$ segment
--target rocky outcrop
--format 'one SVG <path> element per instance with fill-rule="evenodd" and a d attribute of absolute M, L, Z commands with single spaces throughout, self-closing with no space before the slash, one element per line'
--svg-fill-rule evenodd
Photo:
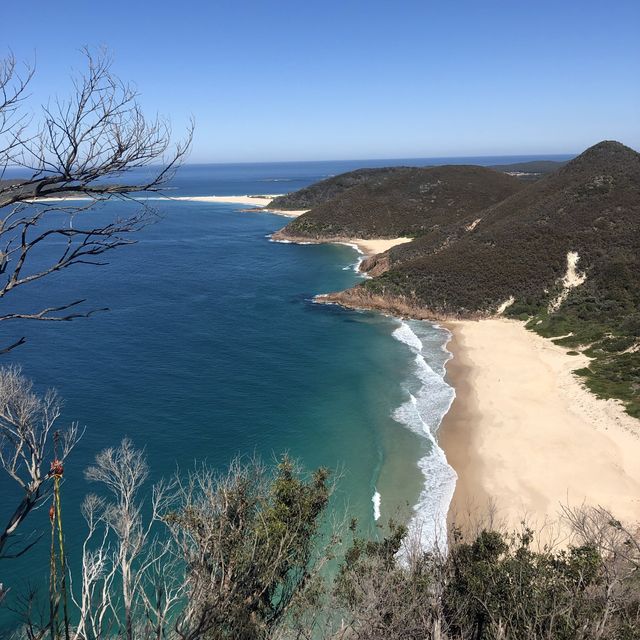
<path fill-rule="evenodd" d="M 347 308 L 365 310 L 373 310 L 392 315 L 420 320 L 441 321 L 460 319 L 461 315 L 443 313 L 437 310 L 426 307 L 417 299 L 409 296 L 397 295 L 386 293 L 374 293 L 361 286 L 357 286 L 343 291 L 316 296 L 316 302 L 327 304 L 338 304 Z M 490 313 L 483 314 L 476 313 L 464 315 L 468 319 L 479 319 L 483 317 L 490 317 Z"/>

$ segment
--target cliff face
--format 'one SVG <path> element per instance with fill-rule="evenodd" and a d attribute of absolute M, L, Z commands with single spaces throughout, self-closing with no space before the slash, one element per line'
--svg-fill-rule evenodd
<path fill-rule="evenodd" d="M 360 265 L 360 271 L 368 274 L 369 276 L 374 277 L 381 275 L 390 268 L 391 264 L 390 252 L 389 251 L 371 256 L 363 260 Z"/>
<path fill-rule="evenodd" d="M 421 320 L 436 320 L 443 321 L 455 319 L 460 319 L 460 316 L 442 313 L 437 310 L 428 308 L 419 300 L 411 296 L 395 295 L 388 293 L 373 293 L 362 287 L 355 287 L 342 291 L 316 297 L 317 303 L 336 304 L 353 309 L 375 310 L 397 316 Z M 479 319 L 486 316 L 481 314 L 473 314 L 473 319 Z"/>

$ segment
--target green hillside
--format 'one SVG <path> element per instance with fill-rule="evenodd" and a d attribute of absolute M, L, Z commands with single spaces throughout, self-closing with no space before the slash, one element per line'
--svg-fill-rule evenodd
<path fill-rule="evenodd" d="M 588 369 L 580 371 L 589 387 L 599 395 L 624 399 L 630 413 L 640 416 L 640 171 L 640 154 L 616 142 L 600 142 L 555 172 L 529 185 L 496 205 L 472 215 L 461 216 L 456 228 L 429 234 L 405 246 L 399 246 L 374 262 L 383 263 L 378 276 L 334 298 L 342 303 L 362 305 L 368 297 L 386 301 L 390 308 L 413 308 L 433 317 L 480 317 L 494 314 L 506 303 L 505 315 L 529 320 L 529 326 L 547 337 L 564 336 L 557 343 L 583 351 L 594 359 Z M 567 280 L 569 262 L 576 261 L 574 277 Z"/>
<path fill-rule="evenodd" d="M 453 224 L 470 214 L 484 209 L 523 189 L 523 183 L 511 176 L 484 167 L 451 165 L 428 168 L 400 168 L 382 179 L 364 182 L 346 190 L 291 222 L 278 236 L 286 238 L 376 238 L 423 235 L 437 232 L 441 227 Z"/>
<path fill-rule="evenodd" d="M 313 184 L 308 187 L 299 190 L 276 198 L 270 203 L 269 208 L 279 210 L 307 210 L 336 197 L 348 189 L 364 183 L 379 184 L 387 178 L 408 169 L 404 167 L 387 167 L 385 168 L 370 168 L 360 169 L 328 178 Z"/>

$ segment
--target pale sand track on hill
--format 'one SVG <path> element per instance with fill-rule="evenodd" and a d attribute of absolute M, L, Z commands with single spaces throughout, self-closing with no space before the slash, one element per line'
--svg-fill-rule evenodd
<path fill-rule="evenodd" d="M 561 506 L 601 505 L 610 509 L 620 520 L 630 523 L 640 522 L 640 421 L 628 416 L 617 402 L 598 399 L 585 389 L 571 372 L 589 362 L 585 356 L 569 356 L 565 349 L 525 329 L 522 323 L 501 319 L 453 322 L 445 324 L 454 334 L 449 347 L 454 355 L 447 369 L 449 379 L 456 389 L 457 397 L 441 428 L 440 441 L 459 478 L 449 519 L 463 524 L 486 513 L 488 500 L 494 502 L 498 521 L 503 522 L 511 529 L 518 528 L 523 518 L 539 527 L 546 523 L 549 536 L 564 528 L 556 523 Z"/>

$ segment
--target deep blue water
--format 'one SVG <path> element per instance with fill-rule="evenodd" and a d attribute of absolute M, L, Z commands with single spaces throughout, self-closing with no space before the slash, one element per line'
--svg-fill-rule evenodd
<path fill-rule="evenodd" d="M 77 266 L 10 294 L 3 302 L 6 309 L 59 304 L 86 297 L 87 305 L 111 310 L 69 323 L 1 324 L 1 345 L 25 334 L 28 342 L 4 358 L 4 364 L 19 363 L 40 390 L 54 386 L 66 401 L 61 426 L 77 420 L 87 430 L 65 467 L 64 510 L 68 552 L 74 567 L 84 531 L 79 506 L 84 495 L 93 490 L 81 474 L 97 452 L 127 436 L 146 451 L 154 480 L 202 461 L 221 469 L 235 456 L 257 453 L 268 460 L 287 451 L 310 469 L 324 464 L 342 475 L 333 509 L 358 518 L 362 529 L 373 534 L 375 527 L 372 497 L 376 488 L 381 493 L 384 518 L 402 511 L 408 518 L 424 483 L 418 462 L 433 445 L 419 433 L 421 424 L 435 430 L 448 396 L 442 393 L 437 408 L 423 407 L 421 415 L 400 419 L 398 409 L 421 397 L 420 385 L 441 383 L 445 335 L 422 322 L 412 327 L 422 340 L 398 336 L 399 321 L 378 314 L 355 312 L 312 302 L 315 294 L 350 287 L 361 277 L 351 268 L 359 256 L 347 246 L 270 243 L 268 235 L 286 224 L 287 219 L 263 212 L 239 212 L 240 206 L 194 202 L 157 202 L 160 219 L 138 234 L 138 244 L 110 252 L 106 267 Z M 356 166 L 379 166 L 417 161 L 337 162 L 186 166 L 172 183 L 179 195 L 283 193 Z M 0 581 L 11 586 L 14 597 L 29 583 L 47 587 L 48 552 L 46 537 L 25 557 L 0 562 Z M 0 475 L 0 518 L 6 520 L 20 496 L 11 481 Z M 47 530 L 47 508 L 32 512 L 21 533 Z M 97 218 L 127 212 L 133 205 L 113 202 L 89 215 Z M 483 159 L 485 165 L 521 159 Z M 425 359 L 434 369 L 425 373 Z"/>
<path fill-rule="evenodd" d="M 552 160 L 563 161 L 573 157 L 568 155 L 524 155 L 520 156 L 495 156 L 428 158 L 364 159 L 325 161 L 219 164 L 191 164 L 180 169 L 168 188 L 167 193 L 187 196 L 208 195 L 279 194 L 297 190 L 319 180 L 345 172 L 366 167 L 407 166 L 424 166 L 450 164 L 474 164 L 486 166 L 524 162 L 535 160 Z M 24 173 L 17 169 L 8 169 L 5 178 L 17 177 Z M 145 170 L 139 169 L 138 174 L 149 176 L 154 169 Z"/>
<path fill-rule="evenodd" d="M 180 195 L 209 195 L 278 194 L 297 190 L 319 180 L 345 172 L 365 167 L 408 166 L 423 166 L 447 164 L 476 164 L 484 166 L 523 162 L 534 160 L 547 159 L 560 161 L 568 159 L 572 156 L 559 155 L 555 156 L 493 156 L 438 158 L 403 158 L 393 159 L 290 162 L 189 165 L 181 170 L 173 181 L 170 192 Z"/>

